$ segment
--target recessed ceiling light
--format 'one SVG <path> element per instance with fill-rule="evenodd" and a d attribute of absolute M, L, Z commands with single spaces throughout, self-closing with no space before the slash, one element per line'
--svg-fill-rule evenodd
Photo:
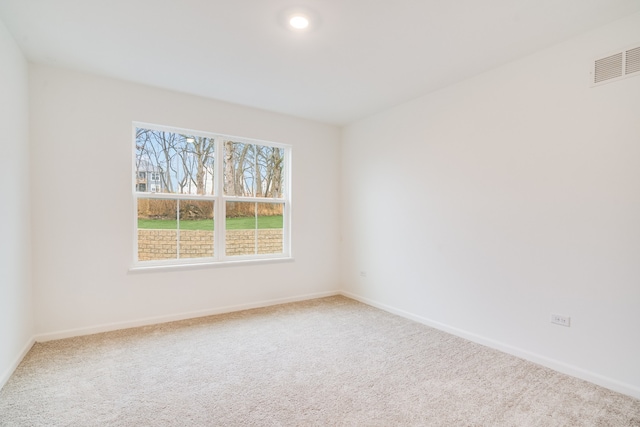
<path fill-rule="evenodd" d="M 289 21 L 289 25 L 294 28 L 300 30 L 302 30 L 308 28 L 309 24 L 309 20 L 306 16 L 298 14 L 290 17 Z"/>
<path fill-rule="evenodd" d="M 279 11 L 277 18 L 280 25 L 283 29 L 296 33 L 305 33 L 316 31 L 320 24 L 319 15 L 314 10 L 304 7 L 289 7 Z"/>

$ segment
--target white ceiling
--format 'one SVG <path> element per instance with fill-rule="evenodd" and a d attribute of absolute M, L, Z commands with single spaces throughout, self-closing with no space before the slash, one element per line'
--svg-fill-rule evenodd
<path fill-rule="evenodd" d="M 640 10 L 640 0 L 107 0 L 0 0 L 0 16 L 30 61 L 61 66 L 335 124 L 344 124 L 498 66 Z M 315 19 L 312 31 L 303 34 L 287 30 L 281 22 L 283 14 L 292 7 L 301 7 L 311 11 Z"/>

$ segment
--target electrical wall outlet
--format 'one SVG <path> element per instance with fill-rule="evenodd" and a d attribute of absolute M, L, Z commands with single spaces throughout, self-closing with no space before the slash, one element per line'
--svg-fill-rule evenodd
<path fill-rule="evenodd" d="M 551 323 L 557 324 L 563 326 L 569 327 L 570 325 L 570 317 L 557 314 L 551 314 Z"/>
<path fill-rule="evenodd" d="M 364 271 L 360 271 L 360 276 L 364 278 L 365 277 L 367 276 L 367 273 Z"/>

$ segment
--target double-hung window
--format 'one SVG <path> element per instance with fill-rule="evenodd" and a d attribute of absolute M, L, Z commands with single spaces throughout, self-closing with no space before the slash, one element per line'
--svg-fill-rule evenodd
<path fill-rule="evenodd" d="M 133 191 L 135 206 L 136 243 L 134 253 L 134 266 L 170 265 L 286 258 L 290 258 L 290 147 L 283 144 L 140 123 L 133 123 L 134 150 Z"/>

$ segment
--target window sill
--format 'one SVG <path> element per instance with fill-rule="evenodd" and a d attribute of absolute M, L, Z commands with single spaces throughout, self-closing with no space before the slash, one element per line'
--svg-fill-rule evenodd
<path fill-rule="evenodd" d="M 173 271 L 188 270 L 208 268 L 218 268 L 267 264 L 290 262 L 294 262 L 294 257 L 282 257 L 280 258 L 258 259 L 249 259 L 233 260 L 210 262 L 198 262 L 179 264 L 163 264 L 141 265 L 132 265 L 127 272 L 132 273 L 159 272 L 164 271 Z"/>

